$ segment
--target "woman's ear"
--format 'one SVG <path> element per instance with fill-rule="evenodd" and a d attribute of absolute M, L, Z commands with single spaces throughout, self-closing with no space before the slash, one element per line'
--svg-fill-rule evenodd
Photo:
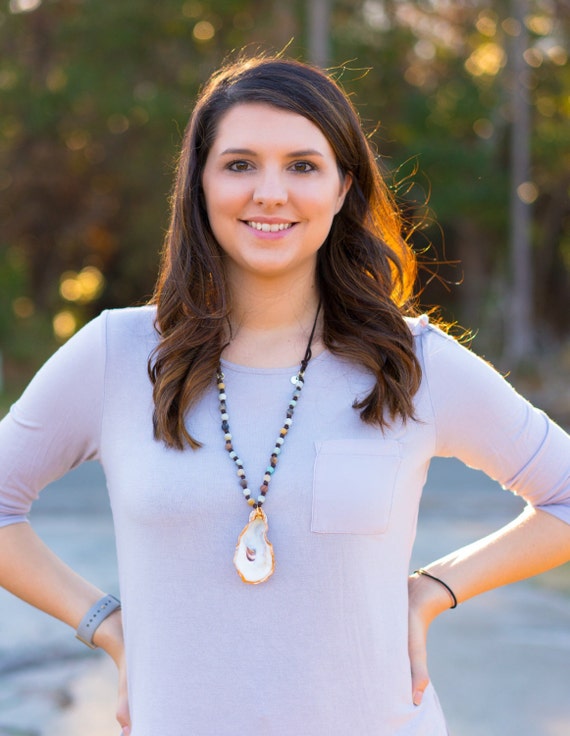
<path fill-rule="evenodd" d="M 348 173 L 341 176 L 341 185 L 337 202 L 335 213 L 336 214 L 340 211 L 344 203 L 346 195 L 351 187 L 353 180 L 352 175 Z"/>

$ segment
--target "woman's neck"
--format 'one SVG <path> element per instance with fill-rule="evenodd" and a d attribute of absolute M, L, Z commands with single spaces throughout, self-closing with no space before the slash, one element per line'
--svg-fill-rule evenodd
<path fill-rule="evenodd" d="M 222 354 L 225 359 L 238 364 L 257 367 L 280 367 L 293 366 L 302 360 L 315 319 L 319 301 L 317 290 L 313 280 L 308 283 L 278 283 L 268 284 L 240 283 L 238 290 L 232 290 L 231 332 L 228 345 Z M 317 325 L 312 345 L 313 355 L 323 350 L 320 325 Z"/>

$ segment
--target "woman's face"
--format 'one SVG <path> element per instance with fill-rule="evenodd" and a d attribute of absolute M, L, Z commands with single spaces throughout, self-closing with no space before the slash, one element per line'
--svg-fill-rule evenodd
<path fill-rule="evenodd" d="M 334 215 L 340 210 L 350 183 L 350 177 L 341 177 L 333 150 L 323 133 L 305 117 L 264 104 L 242 103 L 231 108 L 220 120 L 216 136 L 205 165 L 202 182 L 209 222 L 215 237 L 227 256 L 228 275 L 233 282 L 246 274 L 271 279 L 284 276 L 299 276 L 315 270 L 317 252 L 329 233 Z"/>

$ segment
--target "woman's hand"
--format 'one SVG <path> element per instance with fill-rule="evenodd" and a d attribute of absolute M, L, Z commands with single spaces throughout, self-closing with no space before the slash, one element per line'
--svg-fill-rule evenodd
<path fill-rule="evenodd" d="M 128 698 L 126 666 L 123 656 L 123 660 L 119 665 L 118 700 L 116 713 L 116 717 L 118 722 L 122 728 L 122 732 L 123 736 L 129 736 L 131 725 Z"/>
<path fill-rule="evenodd" d="M 118 672 L 118 697 L 116 713 L 116 718 L 122 729 L 123 736 L 129 736 L 131 727 L 128 695 L 126 661 L 123 636 L 122 619 L 122 611 L 118 610 L 105 619 L 94 634 L 94 643 L 106 651 L 116 664 Z"/>
<path fill-rule="evenodd" d="M 430 680 L 427 663 L 427 634 L 432 621 L 442 612 L 450 607 L 449 597 L 445 590 L 436 582 L 427 577 L 414 574 L 408 580 L 409 599 L 408 644 L 412 681 L 412 698 L 414 705 L 419 706 L 422 701 L 424 692 Z"/>

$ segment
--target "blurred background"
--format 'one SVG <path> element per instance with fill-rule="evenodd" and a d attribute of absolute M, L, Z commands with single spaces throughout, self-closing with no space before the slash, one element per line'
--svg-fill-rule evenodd
<path fill-rule="evenodd" d="M 3 0 L 0 6 L 0 417 L 48 355 L 102 309 L 143 303 L 151 296 L 168 217 L 168 200 L 178 148 L 198 88 L 223 59 L 242 47 L 279 52 L 328 68 L 352 96 L 378 151 L 379 161 L 407 219 L 410 238 L 424 264 L 419 285 L 424 308 L 442 304 L 442 317 L 474 332 L 473 349 L 491 359 L 532 400 L 570 428 L 570 92 L 570 2 L 564 0 L 182 0 L 99 2 L 95 0 Z M 564 736 L 570 732 L 565 685 L 568 679 L 570 568 L 565 566 L 522 588 L 511 586 L 462 609 L 435 645 L 433 665 L 455 731 L 465 735 Z M 112 716 L 114 679 L 107 663 L 96 669 L 65 628 L 0 590 L 0 734 L 35 736 L 99 736 L 117 732 Z M 71 564 L 106 589 L 116 591 L 112 525 L 101 475 L 86 464 L 38 503 L 35 522 L 42 536 Z M 474 521 L 496 527 L 503 507 L 496 500 L 470 512 L 481 495 L 480 483 L 452 474 L 442 480 L 437 474 L 426 497 L 418 543 L 422 562 L 435 556 L 428 544 L 445 544 L 444 552 L 481 534 Z"/>
<path fill-rule="evenodd" d="M 122 0 L 118 3 L 83 0 L 5 0 L 0 8 L 0 415 L 48 355 L 101 309 L 142 303 L 151 296 L 168 215 L 168 198 L 178 146 L 198 87 L 233 49 L 287 50 L 288 55 L 329 68 L 351 94 L 376 145 L 380 162 L 409 220 L 415 247 L 428 268 L 422 275 L 423 305 L 443 304 L 443 317 L 475 332 L 474 348 L 497 363 L 531 398 L 570 425 L 570 127 L 569 4 L 567 0 L 424 0 L 207 0 Z"/>

